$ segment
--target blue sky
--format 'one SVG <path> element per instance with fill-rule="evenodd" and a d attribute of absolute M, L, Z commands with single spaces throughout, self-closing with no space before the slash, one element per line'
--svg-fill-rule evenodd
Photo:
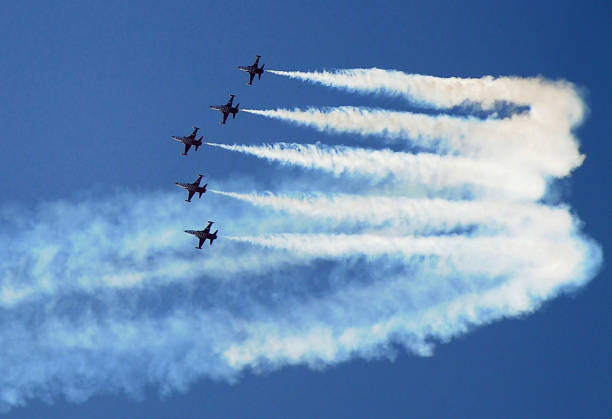
<path fill-rule="evenodd" d="M 200 126 L 206 141 L 248 144 L 284 141 L 381 147 L 375 138 L 368 137 L 356 143 L 350 134 L 334 135 L 244 113 L 221 127 L 219 113 L 208 110 L 208 105 L 222 103 L 233 92 L 243 108 L 307 107 L 352 105 L 414 111 L 403 99 L 354 94 L 266 74 L 251 87 L 236 65 L 249 65 L 258 53 L 269 70 L 313 70 L 376 67 L 444 77 L 514 76 L 569 80 L 581 88 L 590 113 L 577 132 L 586 161 L 570 177 L 558 183 L 563 199 L 584 223 L 582 231 L 602 246 L 605 257 L 610 246 L 609 133 L 607 122 L 610 90 L 609 25 L 610 6 L 603 1 L 581 6 L 572 2 L 516 2 L 511 4 L 434 2 L 410 3 L 324 2 L 275 4 L 266 1 L 247 4 L 184 2 L 151 5 L 145 2 L 66 2 L 60 6 L 45 2 L 4 2 L 0 7 L 2 101 L 0 115 L 4 146 L 0 157 L 3 212 L 22 212 L 43 220 L 54 216 L 47 203 L 64 203 L 75 215 L 63 225 L 85 228 L 90 219 L 100 218 L 106 209 L 95 203 L 112 201 L 119 194 L 156 201 L 174 193 L 178 206 L 184 198 L 171 182 L 192 180 L 197 173 L 206 173 L 211 188 L 252 191 L 324 188 L 334 192 L 337 181 L 295 168 L 285 168 L 241 154 L 206 147 L 181 158 L 181 146 L 169 139 L 170 135 L 187 135 L 192 125 Z M 138 395 L 128 395 L 112 386 L 77 404 L 54 395 L 50 405 L 37 395 L 10 411 L 7 417 L 296 417 L 607 417 L 612 411 L 609 392 L 612 370 L 610 357 L 611 315 L 609 271 L 604 263 L 598 275 L 583 287 L 548 301 L 532 314 L 497 321 L 436 345 L 433 357 L 418 357 L 394 342 L 376 359 L 357 358 L 313 369 L 303 365 L 249 368 L 235 375 L 233 384 L 198 373 L 185 387 L 162 395 L 164 383 L 146 380 Z M 102 295 L 101 300 L 120 298 L 123 314 L 141 310 L 153 316 L 181 306 L 187 312 L 215 302 L 215 295 L 230 296 L 223 282 L 201 280 L 137 295 Z M 184 210 L 183 228 L 196 228 L 213 216 L 223 233 L 258 228 L 256 224 L 235 225 L 250 212 L 263 218 L 270 213 L 209 194 Z M 293 267 L 269 280 L 282 296 L 304 289 L 315 294 L 338 284 L 315 279 L 332 277 L 334 266 Z M 83 302 L 101 317 L 90 297 L 75 293 L 16 312 L 3 309 L 5 329 L 22 315 L 40 322 L 50 311 L 73 317 Z M 241 285 L 233 303 L 238 308 L 244 300 L 273 301 L 273 296 L 258 294 L 266 274 L 251 275 L 253 286 Z M 34 224 L 3 218 L 2 236 L 17 237 Z M 307 271 L 314 282 L 281 280 Z M 203 258 L 230 249 L 219 240 Z M 357 192 L 363 185 L 347 181 L 346 187 Z M 187 238 L 183 251 L 192 252 L 192 241 Z M 359 273 L 364 261 L 356 261 L 353 269 Z M 31 342 L 25 340 L 11 348 L 27 347 Z M 369 281 L 355 274 L 355 281 Z"/>

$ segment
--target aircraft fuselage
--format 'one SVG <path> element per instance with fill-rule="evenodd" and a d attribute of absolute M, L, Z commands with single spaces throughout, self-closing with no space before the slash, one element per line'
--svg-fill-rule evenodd
<path fill-rule="evenodd" d="M 255 66 L 238 66 L 238 68 L 242 71 L 246 72 L 250 74 L 254 74 L 256 75 L 264 73 L 262 68 L 258 68 Z"/>
<path fill-rule="evenodd" d="M 195 193 L 198 193 L 198 198 L 201 198 L 203 193 L 205 193 L 208 184 L 204 184 L 203 186 L 200 186 L 200 182 L 204 175 L 199 175 L 197 179 L 193 183 L 175 182 L 175 186 L 176 185 L 188 191 L 189 191 L 188 198 L 184 201 L 190 202 Z"/>
<path fill-rule="evenodd" d="M 257 55 L 255 61 L 252 65 L 248 66 L 238 66 L 238 69 L 245 72 L 249 73 L 249 80 L 248 85 L 252 85 L 252 82 L 255 75 L 258 75 L 258 79 L 262 79 L 261 78 L 262 73 L 263 75 L 265 63 L 259 69 L 258 65 L 260 57 L 261 56 Z"/>
<path fill-rule="evenodd" d="M 220 124 L 225 124 L 226 120 L 231 113 L 234 119 L 239 110 L 239 103 L 234 107 L 232 106 L 234 97 L 234 95 L 230 95 L 228 102 L 224 105 L 210 105 L 211 109 L 219 111 L 223 114 L 223 118 Z"/>
<path fill-rule="evenodd" d="M 196 192 L 205 192 L 206 190 L 206 186 L 200 187 L 200 186 L 189 183 L 185 183 L 175 182 L 176 185 L 186 190 Z"/>
<path fill-rule="evenodd" d="M 196 246 L 196 249 L 200 249 L 205 240 L 210 240 L 210 246 L 217 237 L 218 230 L 211 234 L 210 229 L 213 223 L 209 221 L 209 223 L 204 230 L 185 230 L 184 232 L 198 237 L 199 241 L 198 246 Z"/>
<path fill-rule="evenodd" d="M 171 138 L 176 141 L 186 144 L 191 145 L 195 145 L 199 142 L 194 138 L 190 137 L 182 137 L 172 136 Z"/>

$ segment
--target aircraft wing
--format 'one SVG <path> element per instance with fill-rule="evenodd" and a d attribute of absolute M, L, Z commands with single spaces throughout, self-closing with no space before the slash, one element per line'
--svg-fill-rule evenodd
<path fill-rule="evenodd" d="M 189 190 L 188 195 L 187 201 L 189 201 L 190 202 L 195 192 L 194 191 L 190 191 Z"/>
<path fill-rule="evenodd" d="M 259 62 L 260 56 L 256 56 L 256 59 L 253 65 L 255 67 L 257 67 Z"/>
<path fill-rule="evenodd" d="M 225 112 L 224 111 L 223 116 L 222 124 L 225 124 L 228 117 L 229 113 Z"/>
<path fill-rule="evenodd" d="M 195 138 L 196 135 L 199 129 L 198 127 L 194 127 L 194 131 L 192 133 L 189 137 L 191 138 Z"/>
<path fill-rule="evenodd" d="M 199 244 L 198 246 L 200 249 L 205 240 L 204 238 L 199 238 Z"/>
<path fill-rule="evenodd" d="M 249 75 L 250 79 L 248 84 L 251 85 L 254 77 L 255 73 L 249 73 Z"/>
<path fill-rule="evenodd" d="M 230 95 L 229 99 L 227 103 L 227 107 L 228 106 L 230 106 L 230 108 L 233 103 L 234 95 Z"/>
<path fill-rule="evenodd" d="M 183 155 L 187 155 L 187 154 L 191 147 L 191 144 L 185 144 L 185 147 Z"/>

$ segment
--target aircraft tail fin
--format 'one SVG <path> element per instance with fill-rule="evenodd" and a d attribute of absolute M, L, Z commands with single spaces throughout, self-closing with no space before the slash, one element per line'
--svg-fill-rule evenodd
<path fill-rule="evenodd" d="M 261 72 L 258 75 L 258 79 L 260 80 L 262 75 L 264 71 L 265 64 L 263 64 L 261 68 Z"/>
<path fill-rule="evenodd" d="M 208 184 L 206 184 L 203 186 L 203 190 L 199 192 L 199 198 L 201 198 L 202 194 L 206 192 L 206 188 Z"/>
<path fill-rule="evenodd" d="M 235 112 L 233 112 L 233 117 L 235 120 L 235 117 L 239 110 L 239 107 L 240 103 L 239 103 L 236 105 Z"/>
<path fill-rule="evenodd" d="M 203 136 L 201 136 L 197 141 L 197 143 L 195 145 L 195 149 L 197 152 L 198 148 L 202 145 L 203 140 Z"/>
<path fill-rule="evenodd" d="M 209 236 L 210 244 L 212 246 L 214 240 L 217 239 L 217 234 L 218 230 L 217 230 Z"/>

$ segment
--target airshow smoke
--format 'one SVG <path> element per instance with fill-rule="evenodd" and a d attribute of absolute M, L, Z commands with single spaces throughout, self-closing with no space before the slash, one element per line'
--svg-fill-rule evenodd
<path fill-rule="evenodd" d="M 74 202 L 54 202 L 30 210 L 3 208 L 0 213 L 3 229 L 0 242 L 0 410 L 22 405 L 30 398 L 82 400 L 99 393 L 121 391 L 137 396 L 152 384 L 162 392 L 181 391 L 202 377 L 234 381 L 247 366 L 256 371 L 294 364 L 329 365 L 356 357 L 374 358 L 386 356 L 391 343 L 418 354 L 431 355 L 436 344 L 498 319 L 533 312 L 545 301 L 587 283 L 596 273 L 602 260 L 600 247 L 581 233 L 581 222 L 568 205 L 547 202 L 555 179 L 567 176 L 584 162 L 574 133 L 586 110 L 576 88 L 568 82 L 513 78 L 448 79 L 375 69 L 357 69 L 332 72 L 269 72 L 354 92 L 405 97 L 410 103 L 444 111 L 457 107 L 461 112 L 435 115 L 356 107 L 259 110 L 244 111 L 307 126 L 326 133 L 349 133 L 378 139 L 383 145 L 406 146 L 403 151 L 319 144 L 278 143 L 257 145 L 207 144 L 234 153 L 242 153 L 280 165 L 310 171 L 312 190 L 240 190 L 240 183 L 215 185 L 197 205 L 185 205 L 177 191 L 141 195 L 126 193 Z M 184 228 L 202 229 L 214 207 L 221 238 L 201 252 L 193 250 L 194 238 L 183 233 Z M 346 186 L 368 178 L 376 187 L 363 186 L 358 192 L 335 193 L 320 185 Z M 509 103 L 528 108 L 501 118 L 496 111 Z M 485 118 L 469 115 L 474 108 L 490 112 Z"/>
<path fill-rule="evenodd" d="M 382 137 L 385 142 L 397 143 L 401 141 L 411 146 L 445 155 L 454 154 L 495 162 L 499 165 L 520 166 L 524 171 L 531 170 L 547 175 L 560 177 L 568 175 L 570 171 L 581 164 L 584 158 L 578 151 L 577 143 L 567 123 L 560 124 L 555 120 L 548 123 L 536 122 L 528 115 L 514 115 L 505 119 L 490 119 L 482 120 L 472 117 L 454 117 L 446 115 L 434 116 L 430 115 L 374 109 L 350 107 L 322 109 L 309 108 L 305 110 L 297 109 L 256 110 L 248 109 L 243 111 L 250 113 L 312 127 L 324 132 L 352 133 L 364 136 L 373 135 Z"/>

